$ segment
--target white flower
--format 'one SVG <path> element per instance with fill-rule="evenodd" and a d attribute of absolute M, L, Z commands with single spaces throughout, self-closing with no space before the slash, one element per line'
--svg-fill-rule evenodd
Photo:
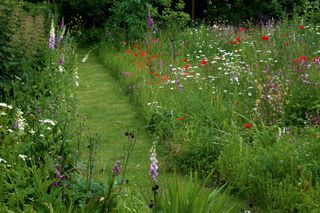
<path fill-rule="evenodd" d="M 44 119 L 46 120 L 38 120 L 42 123 L 47 124 L 51 124 L 53 126 L 57 125 L 56 124 L 56 122 L 52 120 L 48 119 Z"/>
<path fill-rule="evenodd" d="M 20 154 L 19 153 L 19 157 L 23 160 L 25 161 L 25 160 L 28 156 Z"/>
<path fill-rule="evenodd" d="M 7 162 L 7 161 L 1 158 L 0 159 L 0 164 L 2 162 L 6 164 Z"/>
<path fill-rule="evenodd" d="M 2 112 L 0 115 L 4 116 L 7 115 L 5 112 Z"/>
<path fill-rule="evenodd" d="M 16 122 L 15 124 L 16 124 L 18 130 L 22 132 L 23 132 L 25 128 L 27 125 L 27 123 L 25 123 L 25 119 L 21 117 L 19 117 Z"/>
<path fill-rule="evenodd" d="M 84 57 L 82 60 L 82 63 L 85 63 L 87 60 L 91 51 L 89 51 Z"/>
<path fill-rule="evenodd" d="M 64 71 L 64 67 L 61 65 L 59 65 L 58 71 L 61 73 Z"/>
<path fill-rule="evenodd" d="M 7 103 L 0 103 L 0 107 L 9 108 L 7 109 L 11 109 L 14 108 L 10 105 L 5 104 Z"/>

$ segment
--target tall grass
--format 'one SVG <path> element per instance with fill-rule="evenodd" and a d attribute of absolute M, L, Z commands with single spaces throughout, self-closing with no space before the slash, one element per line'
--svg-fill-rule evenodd
<path fill-rule="evenodd" d="M 218 184 L 225 181 L 233 187 L 235 192 L 245 195 L 247 201 L 253 205 L 261 205 L 268 210 L 297 211 L 315 210 L 319 208 L 317 198 L 313 195 L 319 184 L 318 160 L 316 156 L 311 154 L 318 149 L 319 103 L 320 54 L 319 43 L 320 26 L 298 22 L 283 21 L 278 23 L 270 23 L 262 28 L 238 28 L 227 26 L 198 27 L 186 29 L 178 35 L 176 60 L 171 64 L 169 43 L 161 35 L 155 35 L 151 45 L 146 46 L 141 42 L 117 49 L 101 45 L 100 56 L 113 74 L 129 93 L 146 125 L 146 129 L 159 137 L 183 171 L 198 170 L 202 177 L 213 171 L 212 182 Z M 276 194 L 282 194 L 283 200 Z M 303 181 L 308 185 L 303 187 Z"/>

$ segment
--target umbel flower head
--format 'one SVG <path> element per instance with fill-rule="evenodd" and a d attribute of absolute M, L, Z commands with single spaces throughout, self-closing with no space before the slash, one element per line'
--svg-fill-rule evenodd
<path fill-rule="evenodd" d="M 50 35 L 49 40 L 49 49 L 55 49 L 55 35 L 54 22 L 52 18 L 51 23 Z"/>

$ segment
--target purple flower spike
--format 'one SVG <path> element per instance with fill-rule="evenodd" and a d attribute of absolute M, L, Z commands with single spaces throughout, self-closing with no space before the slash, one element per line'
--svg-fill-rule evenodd
<path fill-rule="evenodd" d="M 55 32 L 53 18 L 51 22 L 50 36 L 49 41 L 49 46 L 48 44 L 49 49 L 55 49 Z"/>
<path fill-rule="evenodd" d="M 65 62 L 64 57 L 64 55 L 62 55 L 59 62 L 61 66 L 62 65 L 63 66 Z"/>
<path fill-rule="evenodd" d="M 153 178 L 151 179 L 155 182 L 153 183 L 157 183 L 158 170 L 158 166 L 157 164 L 158 162 L 156 158 L 156 148 L 154 144 L 153 147 L 151 149 L 151 156 L 150 158 L 151 162 L 149 170 L 149 175 Z"/>
<path fill-rule="evenodd" d="M 56 166 L 56 174 L 58 179 L 61 180 L 62 180 L 63 176 L 61 174 L 61 167 L 57 165 Z"/>
<path fill-rule="evenodd" d="M 55 49 L 55 38 L 51 36 L 50 35 L 49 42 L 49 48 L 51 49 Z"/>
<path fill-rule="evenodd" d="M 61 21 L 60 27 L 61 29 L 64 28 L 65 25 L 64 20 L 64 16 Z"/>
<path fill-rule="evenodd" d="M 119 175 L 121 172 L 121 165 L 120 161 L 117 161 L 114 165 L 112 169 L 112 171 L 115 175 Z"/>
<path fill-rule="evenodd" d="M 59 36 L 58 40 L 58 44 L 60 44 L 62 40 L 62 36 Z"/>
<path fill-rule="evenodd" d="M 52 185 L 55 189 L 58 185 L 56 181 L 55 180 L 52 184 Z"/>
<path fill-rule="evenodd" d="M 153 21 L 150 13 L 149 11 L 148 18 L 148 28 L 150 32 L 153 24 Z"/>

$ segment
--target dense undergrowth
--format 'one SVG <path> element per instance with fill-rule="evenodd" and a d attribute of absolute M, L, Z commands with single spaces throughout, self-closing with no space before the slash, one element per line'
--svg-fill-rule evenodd
<path fill-rule="evenodd" d="M 123 43 L 121 48 L 104 44 L 100 44 L 100 56 L 108 68 L 127 91 L 146 125 L 146 129 L 157 136 L 163 145 L 169 149 L 179 168 L 185 172 L 196 170 L 204 177 L 212 172 L 211 180 L 213 184 L 225 183 L 231 187 L 233 193 L 245 198 L 250 205 L 260 205 L 265 211 L 294 212 L 315 212 L 320 209 L 319 178 L 319 137 L 320 111 L 319 104 L 320 52 L 319 47 L 320 25 L 306 24 L 303 20 L 293 21 L 284 20 L 277 23 L 270 22 L 262 28 L 248 27 L 236 27 L 216 25 L 210 27 L 204 26 L 186 28 L 181 32 L 175 32 L 174 39 L 164 31 L 146 34 L 145 38 L 135 43 Z"/>
<path fill-rule="evenodd" d="M 76 146 L 76 142 L 80 133 L 77 128 L 75 94 L 75 90 L 78 84 L 77 63 L 74 45 L 64 23 L 56 25 L 54 14 L 50 12 L 50 7 L 46 4 L 34 5 L 10 1 L 1 3 L 0 10 L 1 29 L 0 36 L 0 62 L 1 80 L 0 89 L 1 93 L 0 114 L 0 212 L 77 212 L 97 209 L 102 212 L 114 207 L 113 197 L 106 197 L 103 202 L 96 197 L 103 197 L 114 189 L 110 183 L 96 183 L 87 175 L 88 171 L 79 163 Z M 110 172 L 111 180 L 116 176 Z"/>

